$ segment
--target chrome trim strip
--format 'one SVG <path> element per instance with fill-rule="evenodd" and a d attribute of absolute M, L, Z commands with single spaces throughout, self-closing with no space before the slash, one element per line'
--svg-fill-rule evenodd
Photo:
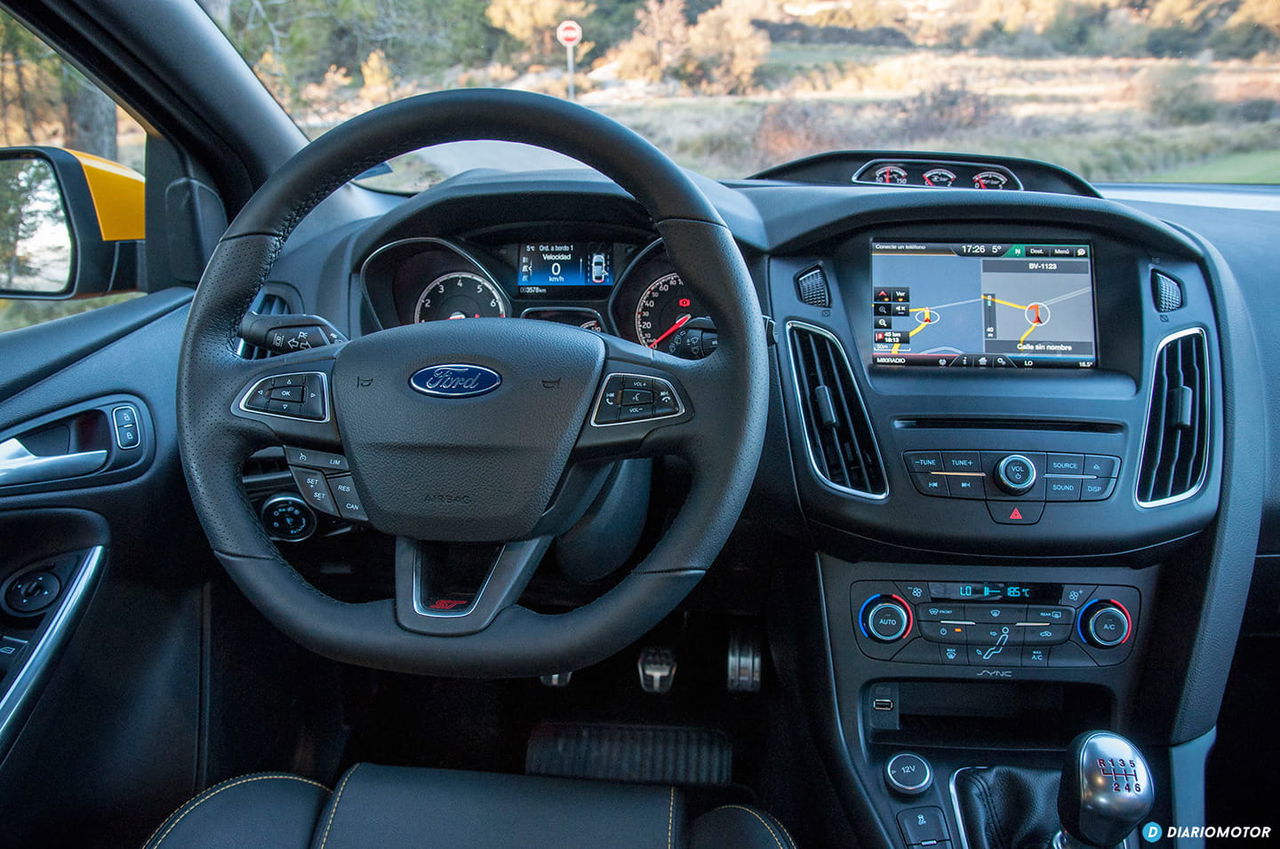
<path fill-rule="evenodd" d="M 279 374 L 270 374 L 256 379 L 249 385 L 240 398 L 237 409 L 245 413 L 253 415 L 270 416 L 298 422 L 319 424 L 331 421 L 331 396 L 329 390 L 328 374 L 318 371 L 308 371 L 304 372 L 283 372 Z M 322 384 L 322 398 L 325 414 L 323 418 L 318 420 L 289 415 L 274 413 L 247 408 L 246 403 L 248 397 L 259 384 L 265 380 L 281 377 L 318 374 Z"/>
<path fill-rule="evenodd" d="M 1163 350 L 1174 341 L 1198 334 L 1204 360 L 1204 388 L 1201 405 L 1205 426 L 1205 437 L 1206 441 L 1204 458 L 1195 486 L 1183 493 L 1149 502 L 1142 501 L 1138 492 L 1146 456 L 1148 431 L 1155 389 L 1154 370 L 1151 377 L 1146 410 L 1141 436 L 1143 445 L 1135 475 L 1134 494 L 1136 503 L 1142 508 L 1153 508 L 1171 505 L 1191 498 L 1199 493 L 1207 479 L 1213 444 L 1212 397 L 1212 366 L 1205 329 L 1197 326 L 1178 331 L 1162 338 L 1156 348 L 1152 363 L 1157 362 Z"/>
<path fill-rule="evenodd" d="M 11 682 L 0 700 L 0 760 L 7 751 L 19 731 L 20 719 L 24 711 L 38 694 L 42 678 L 51 670 L 52 664 L 80 617 L 96 585 L 105 557 L 106 548 L 100 545 L 89 548 L 63 593 L 61 601 L 47 614 L 50 618 L 34 643 L 27 650 L 26 658 L 13 673 Z"/>
<path fill-rule="evenodd" d="M 956 779 L 960 772 L 972 769 L 979 769 L 983 767 L 963 767 L 952 772 L 948 782 L 948 787 L 952 805 L 956 828 L 959 833 L 959 843 L 960 849 L 970 849 L 967 839 L 967 834 L 956 788 Z"/>
<path fill-rule="evenodd" d="M 787 338 L 787 352 L 790 365 L 797 411 L 801 421 L 801 435 L 805 445 L 810 467 L 818 481 L 829 488 L 841 493 L 879 501 L 889 496 L 887 470 L 867 408 L 843 345 L 837 336 L 824 328 L 801 321 L 790 320 L 786 322 Z M 795 330 L 811 332 L 824 337 L 833 343 L 851 380 L 861 413 L 865 418 L 872 441 L 875 457 L 885 475 L 885 491 L 880 493 L 863 491 L 840 485 L 826 477 L 819 469 L 810 439 L 804 409 L 804 400 L 801 394 L 801 384 L 792 342 Z"/>

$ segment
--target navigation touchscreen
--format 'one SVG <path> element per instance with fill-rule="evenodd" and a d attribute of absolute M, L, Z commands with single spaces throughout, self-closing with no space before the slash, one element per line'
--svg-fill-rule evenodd
<path fill-rule="evenodd" d="M 873 240 L 871 248 L 872 312 L 873 331 L 872 360 L 874 365 L 994 368 L 1095 367 L 1096 353 L 1091 245 L 1076 243 L 991 243 L 886 242 Z"/>

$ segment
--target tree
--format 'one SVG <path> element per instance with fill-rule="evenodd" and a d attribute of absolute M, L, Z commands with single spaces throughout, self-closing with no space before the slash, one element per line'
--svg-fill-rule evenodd
<path fill-rule="evenodd" d="M 66 116 L 63 145 L 71 149 L 87 152 L 112 160 L 118 159 L 116 104 L 98 88 L 78 74 L 69 70 L 64 77 L 63 94 Z"/>
<path fill-rule="evenodd" d="M 756 72 L 768 54 L 771 46 L 769 36 L 752 24 L 752 4 L 743 0 L 725 0 L 718 6 L 701 14 L 689 32 L 689 51 L 683 74 L 687 82 L 708 93 L 725 95 L 747 93 L 754 82 Z"/>
<path fill-rule="evenodd" d="M 689 49 L 689 33 L 684 0 L 645 0 L 644 5 L 635 12 L 637 24 L 632 37 L 618 47 L 613 57 L 618 61 L 618 72 L 621 78 L 657 82 L 677 72 Z"/>
<path fill-rule="evenodd" d="M 567 19 L 583 20 L 595 10 L 595 5 L 585 0 L 491 0 L 486 10 L 486 18 L 492 26 L 505 32 L 529 51 L 531 60 L 544 62 L 555 58 L 560 50 L 555 39 L 555 29 L 560 22 Z"/>

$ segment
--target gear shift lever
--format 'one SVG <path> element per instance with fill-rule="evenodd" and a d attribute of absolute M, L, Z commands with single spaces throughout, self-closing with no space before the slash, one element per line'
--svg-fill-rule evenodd
<path fill-rule="evenodd" d="M 1121 736 L 1107 732 L 1092 731 L 1079 734 L 1068 746 L 1062 771 L 1057 804 L 1062 827 L 1052 840 L 1052 849 L 1111 849 L 1124 841 L 1142 822 L 1149 813 L 1154 801 L 1151 773 L 1143 756 L 1131 742 Z"/>

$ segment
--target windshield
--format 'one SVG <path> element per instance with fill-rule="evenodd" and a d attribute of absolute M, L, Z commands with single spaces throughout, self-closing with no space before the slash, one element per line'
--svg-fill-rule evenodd
<path fill-rule="evenodd" d="M 641 0 L 342 0 L 200 0 L 256 72 L 311 137 L 377 104 L 426 91 L 466 86 L 500 86 L 571 97 L 634 128 L 683 165 L 715 178 L 740 178 L 795 158 L 836 149 L 928 150 L 1030 157 L 1065 166 L 1090 180 L 1280 184 L 1280 3 L 1275 0 Z M 364 182 L 385 189 L 415 191 L 471 167 L 538 168 L 563 164 L 564 158 L 525 147 L 460 142 L 396 159 Z"/>

